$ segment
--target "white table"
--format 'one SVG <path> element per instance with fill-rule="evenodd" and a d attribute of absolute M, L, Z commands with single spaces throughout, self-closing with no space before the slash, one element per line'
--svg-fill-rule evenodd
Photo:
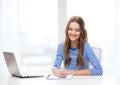
<path fill-rule="evenodd" d="M 5 75 L 7 76 L 0 76 L 0 85 L 120 85 L 119 80 L 120 76 L 119 78 L 114 76 L 74 76 L 72 79 L 68 80 L 48 80 L 47 81 L 46 76 L 42 78 L 28 78 L 22 79 L 24 78 L 18 78 L 11 76 Z"/>

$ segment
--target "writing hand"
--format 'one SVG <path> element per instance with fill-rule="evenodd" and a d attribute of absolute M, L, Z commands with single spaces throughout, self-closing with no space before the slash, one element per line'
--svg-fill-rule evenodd
<path fill-rule="evenodd" d="M 67 77 L 66 76 L 66 74 L 61 71 L 59 71 L 58 76 L 58 77 L 63 78 Z"/>

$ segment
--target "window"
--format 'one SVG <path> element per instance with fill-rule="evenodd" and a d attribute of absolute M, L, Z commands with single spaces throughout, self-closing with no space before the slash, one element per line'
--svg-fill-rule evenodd
<path fill-rule="evenodd" d="M 19 38 L 20 46 L 19 44 L 20 51 L 22 58 L 22 60 L 24 64 L 37 63 L 50 63 L 55 55 L 56 46 L 58 37 L 57 20 L 57 0 L 23 0 L 19 0 L 19 12 L 18 10 L 19 18 Z"/>
<path fill-rule="evenodd" d="M 85 21 L 86 28 L 88 32 L 89 40 L 93 42 L 100 41 L 106 41 L 106 40 L 110 41 L 114 41 L 115 39 L 115 29 L 114 31 L 115 23 L 115 9 L 114 11 L 115 5 L 115 1 L 113 0 L 67 0 L 67 19 L 70 19 L 68 18 L 74 15 L 78 15 L 82 17 Z"/>

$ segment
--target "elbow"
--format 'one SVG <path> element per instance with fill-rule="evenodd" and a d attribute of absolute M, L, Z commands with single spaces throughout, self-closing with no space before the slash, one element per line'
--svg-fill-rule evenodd
<path fill-rule="evenodd" d="M 90 69 L 90 75 L 95 76 L 99 76 L 103 75 L 103 69 L 101 68 L 97 69 Z"/>
<path fill-rule="evenodd" d="M 104 70 L 100 69 L 96 71 L 98 72 L 95 74 L 99 76 L 103 75 L 103 71 Z"/>

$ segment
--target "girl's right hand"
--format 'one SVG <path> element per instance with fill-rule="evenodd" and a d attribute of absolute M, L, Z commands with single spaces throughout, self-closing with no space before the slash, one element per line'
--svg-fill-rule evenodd
<path fill-rule="evenodd" d="M 61 78 L 65 78 L 66 77 L 66 73 L 65 75 L 62 71 L 59 71 L 57 74 L 58 77 Z"/>
<path fill-rule="evenodd" d="M 65 72 L 64 74 L 62 70 L 54 68 L 52 71 L 54 75 L 59 77 L 60 78 L 65 78 L 66 76 Z"/>

